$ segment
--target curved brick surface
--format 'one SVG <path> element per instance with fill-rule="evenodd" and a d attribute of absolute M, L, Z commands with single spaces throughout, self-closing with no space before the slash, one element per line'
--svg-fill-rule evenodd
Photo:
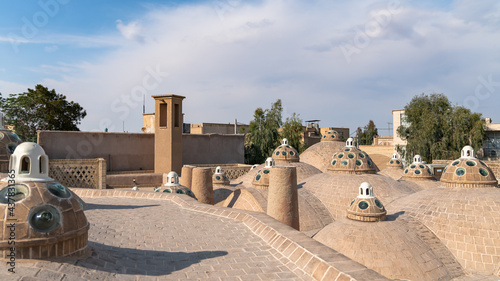
<path fill-rule="evenodd" d="M 485 274 L 494 274 L 500 277 L 500 213 L 497 209 L 500 205 L 500 190 L 496 188 L 441 188 L 443 187 L 424 190 L 394 202 L 386 207 L 395 212 L 402 211 L 414 217 L 424 224 L 439 237 L 464 268 L 469 271 Z"/>
<path fill-rule="evenodd" d="M 333 155 L 337 152 L 343 149 L 345 145 L 345 142 L 320 142 L 313 145 L 306 149 L 300 156 L 301 162 L 309 164 L 317 168 L 323 172 L 326 172 L 329 166 Z"/>
<path fill-rule="evenodd" d="M 336 174 L 327 172 L 313 176 L 305 181 L 303 188 L 317 197 L 327 208 L 330 212 L 334 220 L 345 217 L 347 208 L 353 199 L 357 197 L 360 184 L 364 182 L 369 182 L 373 187 L 374 195 L 382 201 L 386 205 L 394 200 L 414 193 L 417 186 L 410 186 L 400 183 L 382 175 L 374 174 L 355 175 L 347 174 Z"/>
<path fill-rule="evenodd" d="M 318 233 L 314 238 L 325 245 L 329 246 L 350 258 L 390 278 L 414 280 L 449 280 L 463 274 L 462 270 L 454 271 L 457 266 L 460 270 L 460 265 L 455 261 L 455 267 L 450 266 L 450 271 L 441 259 L 443 253 L 435 251 L 425 242 L 434 239 L 440 241 L 430 232 L 416 231 L 416 228 L 411 228 L 401 219 L 377 222 L 362 222 L 344 218 L 330 224 Z M 426 233 L 428 237 L 423 237 Z M 452 255 L 448 251 L 448 256 Z"/>

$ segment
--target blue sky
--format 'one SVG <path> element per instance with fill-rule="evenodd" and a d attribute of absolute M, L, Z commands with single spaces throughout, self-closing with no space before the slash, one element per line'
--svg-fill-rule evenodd
<path fill-rule="evenodd" d="M 256 1 L 228 0 L 204 1 L 102 1 L 42 0 L 26 2 L 3 1 L 0 6 L 0 92 L 4 96 L 25 91 L 40 83 L 81 104 L 89 113 L 80 126 L 82 130 L 103 130 L 105 126 L 114 131 L 121 131 L 123 122 L 127 131 L 139 133 L 142 126 L 142 95 L 146 94 L 146 111 L 153 111 L 152 95 L 173 93 L 187 97 L 184 103 L 185 123 L 232 122 L 236 117 L 240 122 L 249 123 L 257 106 L 267 108 L 277 99 L 282 98 L 285 118 L 295 112 L 304 120 L 321 119 L 320 126 L 349 127 L 352 131 L 372 119 L 379 128 L 387 128 L 387 123 L 392 121 L 391 110 L 403 108 L 415 95 L 422 93 L 445 93 L 454 104 L 464 105 L 499 123 L 500 85 L 500 4 L 496 1 L 397 1 L 260 0 Z"/>

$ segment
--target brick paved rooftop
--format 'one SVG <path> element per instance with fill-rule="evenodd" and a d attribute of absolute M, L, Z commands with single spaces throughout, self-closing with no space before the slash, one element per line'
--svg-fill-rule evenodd
<path fill-rule="evenodd" d="M 89 245 L 92 249 L 90 256 L 49 261 L 29 260 L 16 262 L 16 274 L 9 274 L 4 263 L 0 272 L 0 280 L 220 280 L 389 280 L 384 277 L 264 214 L 204 205 L 185 195 L 166 194 L 137 191 L 93 190 L 73 189 L 87 204 L 86 215 L 91 225 L 89 233 Z"/>

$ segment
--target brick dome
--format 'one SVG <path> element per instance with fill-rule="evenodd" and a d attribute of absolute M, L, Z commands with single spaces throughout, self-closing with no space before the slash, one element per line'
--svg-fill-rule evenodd
<path fill-rule="evenodd" d="M 328 142 L 335 141 L 342 142 L 342 138 L 338 132 L 334 130 L 329 130 L 324 133 L 321 138 L 321 142 Z"/>
<path fill-rule="evenodd" d="M 346 142 L 346 146 L 340 151 L 334 154 L 327 170 L 337 173 L 357 174 L 376 173 L 376 167 L 375 165 L 367 153 L 361 150 L 355 146 L 352 138 L 349 138 Z"/>
<path fill-rule="evenodd" d="M 372 222 L 385 220 L 386 216 L 386 211 L 384 207 L 380 201 L 373 195 L 373 189 L 369 182 L 363 182 L 359 188 L 359 194 L 350 204 L 347 210 L 347 217 L 354 220 Z"/>
<path fill-rule="evenodd" d="M 0 225 L 4 226 L 0 234 L 0 256 L 6 259 L 10 253 L 9 236 L 7 229 L 11 219 L 16 219 L 15 246 L 17 259 L 42 259 L 59 257 L 78 254 L 87 252 L 87 247 L 89 224 L 83 211 L 83 204 L 77 196 L 68 188 L 48 176 L 48 158 L 43 149 L 37 143 L 25 142 L 18 146 L 10 160 L 11 175 L 0 186 Z M 15 203 L 15 209 L 10 208 L 9 203 Z M 7 180 L 11 180 L 9 186 Z"/>
<path fill-rule="evenodd" d="M 497 187 L 498 183 L 494 174 L 490 168 L 483 162 L 475 158 L 474 149 L 470 146 L 465 146 L 462 150 L 460 158 L 450 163 L 446 166 L 440 180 L 444 186 L 453 187 Z"/>
<path fill-rule="evenodd" d="M 272 155 L 272 158 L 278 163 L 285 162 L 283 163 L 295 162 L 299 162 L 300 159 L 299 154 L 296 149 L 291 146 L 288 143 L 288 141 L 285 137 L 282 141 L 282 143 L 279 147 L 275 149 Z"/>
<path fill-rule="evenodd" d="M 406 180 L 416 180 L 414 181 L 423 180 L 433 180 L 435 179 L 432 174 L 430 170 L 426 164 L 424 164 L 420 155 L 415 155 L 413 161 L 413 163 L 408 166 L 404 171 L 403 176 L 402 178 Z"/>

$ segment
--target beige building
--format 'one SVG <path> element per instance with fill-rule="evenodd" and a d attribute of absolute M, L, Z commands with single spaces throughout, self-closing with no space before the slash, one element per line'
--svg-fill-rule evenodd
<path fill-rule="evenodd" d="M 236 119 L 233 124 L 229 123 L 226 124 L 222 123 L 212 123 L 190 124 L 183 124 L 183 132 L 193 134 L 236 134 L 247 133 L 249 125 L 238 123 Z M 143 122 L 142 133 L 155 133 L 154 125 L 155 119 L 155 113 L 143 113 Z"/>
<path fill-rule="evenodd" d="M 405 111 L 403 110 L 394 110 L 392 111 L 393 119 L 393 139 L 392 143 L 394 146 L 399 145 L 406 145 L 406 141 L 402 140 L 398 135 L 397 131 L 400 126 L 403 125 L 407 125 L 406 120 Z"/>

